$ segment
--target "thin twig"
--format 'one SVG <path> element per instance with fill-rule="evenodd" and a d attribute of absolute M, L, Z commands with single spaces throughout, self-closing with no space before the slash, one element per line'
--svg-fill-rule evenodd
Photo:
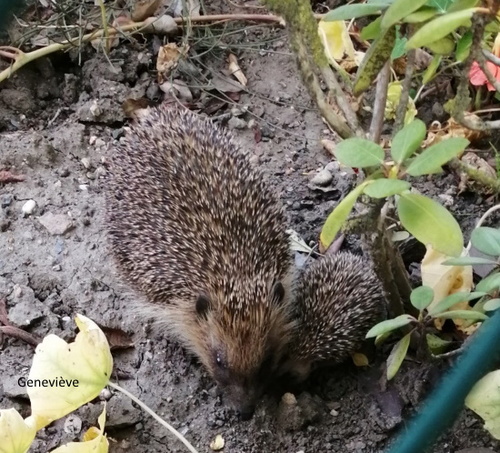
<path fill-rule="evenodd" d="M 415 66 L 415 57 L 416 53 L 415 49 L 413 49 L 408 51 L 407 57 L 407 61 L 405 73 L 405 78 L 402 84 L 402 90 L 399 103 L 395 115 L 395 121 L 393 129 L 393 134 L 396 134 L 403 126 L 410 94 L 409 94 L 411 86 L 412 79 Z"/>
<path fill-rule="evenodd" d="M 14 326 L 9 325 L 7 326 L 0 326 L 0 334 L 8 336 L 19 339 L 35 347 L 41 342 L 40 340 L 33 335 L 19 328 Z"/>
<path fill-rule="evenodd" d="M 494 55 L 494 54 L 487 50 L 486 49 L 482 49 L 482 52 L 486 59 L 498 66 L 500 66 L 500 58 Z"/>
<path fill-rule="evenodd" d="M 497 92 L 500 92 L 500 83 L 492 74 L 487 66 L 486 61 L 486 59 L 482 52 L 477 52 L 477 61 L 481 69 L 486 76 L 487 79 L 490 84 L 494 87 Z"/>
<path fill-rule="evenodd" d="M 369 132 L 370 138 L 373 142 L 378 143 L 380 142 L 381 135 L 384 123 L 385 111 L 387 98 L 388 86 L 390 79 L 391 72 L 390 71 L 390 63 L 388 60 L 379 74 L 376 87 L 375 100 L 373 110 L 373 114 Z"/>

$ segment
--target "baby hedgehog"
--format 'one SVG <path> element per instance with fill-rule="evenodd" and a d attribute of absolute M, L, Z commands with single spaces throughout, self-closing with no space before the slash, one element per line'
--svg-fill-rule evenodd
<path fill-rule="evenodd" d="M 308 377 L 313 366 L 322 364 L 333 364 L 343 360 L 361 344 L 368 330 L 386 316 L 386 302 L 381 283 L 367 261 L 361 257 L 347 252 L 342 252 L 321 258 L 308 266 L 297 281 L 295 292 L 296 316 L 298 320 L 293 342 L 290 347 L 289 358 L 280 370 L 284 373 L 289 373 L 299 381 Z"/>
<path fill-rule="evenodd" d="M 268 379 L 274 374 L 283 355 L 292 330 L 290 292 L 291 280 L 291 259 L 284 211 L 276 196 L 263 180 L 262 175 L 252 170 L 248 157 L 243 153 L 230 135 L 190 111 L 169 106 L 161 106 L 146 111 L 132 127 L 114 154 L 111 164 L 111 179 L 107 195 L 108 213 L 107 220 L 112 252 L 123 275 L 132 287 L 144 295 L 146 299 L 140 311 L 151 313 L 188 349 L 198 357 L 244 419 L 249 419 L 253 413 L 255 401 L 262 392 Z"/>

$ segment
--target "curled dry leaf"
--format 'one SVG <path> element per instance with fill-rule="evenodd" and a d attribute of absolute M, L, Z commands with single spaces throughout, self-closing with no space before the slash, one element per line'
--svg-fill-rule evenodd
<path fill-rule="evenodd" d="M 170 43 L 160 48 L 158 54 L 156 66 L 158 73 L 158 82 L 162 83 L 168 78 L 172 71 L 177 65 L 179 60 L 183 54 L 186 54 L 188 50 L 187 46 L 183 48 L 179 48 L 176 43 Z"/>
<path fill-rule="evenodd" d="M 240 67 L 238 63 L 237 58 L 234 54 L 230 54 L 228 58 L 229 62 L 229 70 L 234 77 L 240 82 L 242 86 L 246 86 L 247 84 L 247 79 Z"/>
<path fill-rule="evenodd" d="M 144 22 L 144 31 L 150 33 L 154 33 L 162 35 L 172 35 L 177 33 L 179 27 L 175 21 L 171 16 L 167 15 L 163 15 L 159 17 L 153 17 L 147 18 Z"/>
<path fill-rule="evenodd" d="M 462 156 L 461 161 L 476 171 L 483 174 L 488 177 L 494 179 L 498 179 L 495 170 L 489 165 L 487 161 L 483 159 L 476 154 L 471 152 L 468 152 Z M 482 193 L 485 195 L 492 195 L 494 191 L 472 179 L 468 177 L 467 173 L 463 172 L 459 172 L 460 179 L 459 186 L 459 193 L 460 193 L 467 189 L 472 190 L 470 191 Z"/>
<path fill-rule="evenodd" d="M 135 2 L 135 6 L 133 11 L 131 15 L 133 21 L 141 21 L 154 15 L 154 14 L 163 1 L 161 0 L 139 0 Z"/>
<path fill-rule="evenodd" d="M 134 346 L 134 344 L 132 340 L 127 333 L 120 329 L 106 327 L 99 325 L 99 326 L 104 333 L 109 344 L 111 351 L 117 350 L 121 350 L 130 348 Z"/>
<path fill-rule="evenodd" d="M 472 143 L 484 137 L 486 131 L 472 130 L 467 128 L 457 122 L 452 117 L 443 125 L 438 121 L 432 122 L 429 128 L 427 137 L 421 147 L 426 148 L 447 139 L 456 137 L 460 138 L 464 138 L 468 140 Z M 472 114 L 467 114 L 467 117 L 472 120 L 480 121 L 476 115 Z"/>
<path fill-rule="evenodd" d="M 215 438 L 210 444 L 210 448 L 215 451 L 219 451 L 223 449 L 225 444 L 225 442 L 223 438 L 220 434 L 217 434 Z"/>
<path fill-rule="evenodd" d="M 355 353 L 351 356 L 355 366 L 360 367 L 367 366 L 369 365 L 369 361 L 366 355 L 361 353 Z"/>
<path fill-rule="evenodd" d="M 330 61 L 334 62 L 343 59 L 346 55 L 352 62 L 355 57 L 355 53 L 353 44 L 346 27 L 345 21 L 332 21 L 326 22 L 322 19 L 318 25 L 318 32 L 324 47 L 325 54 Z"/>
<path fill-rule="evenodd" d="M 160 88 L 166 95 L 167 93 L 167 98 L 175 99 L 179 99 L 188 103 L 193 101 L 193 96 L 190 89 L 185 82 L 179 79 L 177 79 L 172 81 L 168 80 L 161 84 Z"/>
<path fill-rule="evenodd" d="M 422 261 L 421 268 L 422 280 L 422 284 L 433 289 L 434 293 L 434 299 L 427 309 L 430 309 L 443 299 L 452 294 L 460 292 L 467 292 L 471 290 L 473 283 L 473 271 L 471 266 L 445 266 L 442 263 L 451 257 L 433 250 L 431 246 L 427 246 L 427 251 Z M 469 323 L 465 320 L 461 319 L 454 319 L 453 321 L 458 329 L 468 333 L 472 333 L 468 327 Z M 468 301 L 456 303 L 450 310 L 468 310 L 471 309 Z M 441 330 L 444 323 L 443 319 L 435 319 L 435 325 L 437 329 Z"/>

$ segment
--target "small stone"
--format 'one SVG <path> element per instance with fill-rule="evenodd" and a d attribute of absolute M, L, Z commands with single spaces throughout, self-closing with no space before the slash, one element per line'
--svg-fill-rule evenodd
<path fill-rule="evenodd" d="M 58 265 L 54 265 L 52 268 L 52 270 L 58 272 L 62 270 L 62 268 L 60 264 L 56 264 Z"/>
<path fill-rule="evenodd" d="M 97 138 L 95 142 L 95 147 L 100 148 L 104 146 L 105 145 L 105 141 L 103 139 L 99 138 Z"/>
<path fill-rule="evenodd" d="M 246 121 L 236 117 L 233 117 L 229 119 L 228 123 L 228 127 L 231 129 L 243 129 L 247 128 L 247 124 Z"/>
<path fill-rule="evenodd" d="M 332 174 L 325 168 L 324 168 L 312 178 L 311 183 L 311 184 L 324 187 L 325 186 L 327 186 L 332 182 L 333 178 Z"/>
<path fill-rule="evenodd" d="M 334 174 L 340 171 L 340 163 L 337 161 L 331 161 L 333 162 L 329 162 L 325 167 L 325 169 L 329 171 L 330 173 Z"/>
<path fill-rule="evenodd" d="M 93 135 L 93 137 L 92 135 L 89 139 L 89 145 L 93 145 L 97 139 L 97 137 Z"/>
<path fill-rule="evenodd" d="M 39 222 L 47 229 L 50 234 L 55 235 L 62 235 L 73 228 L 75 226 L 72 220 L 67 216 L 63 214 L 54 214 L 50 212 L 46 212 L 44 215 L 38 218 Z"/>
<path fill-rule="evenodd" d="M 95 170 L 94 175 L 97 179 L 98 178 L 102 177 L 106 175 L 106 169 L 104 167 L 100 166 Z"/>
<path fill-rule="evenodd" d="M 64 431 L 74 436 L 76 436 L 81 432 L 82 426 L 82 420 L 78 417 L 77 416 L 72 414 L 67 417 L 64 423 Z"/>
<path fill-rule="evenodd" d="M 104 388 L 100 393 L 99 398 L 104 401 L 108 401 L 112 396 L 112 394 L 110 390 L 106 388 Z"/>
<path fill-rule="evenodd" d="M 81 184 L 80 186 L 79 184 L 79 189 L 82 191 L 88 191 L 88 185 L 86 184 Z"/>
<path fill-rule="evenodd" d="M 86 169 L 89 169 L 91 167 L 91 163 L 89 158 L 85 157 L 81 159 L 81 162 Z"/>
<path fill-rule="evenodd" d="M 22 213 L 26 216 L 31 215 L 35 209 L 37 205 L 35 201 L 33 200 L 27 200 L 22 207 Z"/>
<path fill-rule="evenodd" d="M 339 413 L 337 410 L 333 409 L 331 409 L 330 414 L 331 415 L 335 417 L 336 417 L 340 414 Z"/>
<path fill-rule="evenodd" d="M 223 438 L 220 434 L 217 434 L 215 438 L 210 444 L 210 448 L 215 451 L 219 451 L 223 449 L 225 444 L 225 442 Z"/>
<path fill-rule="evenodd" d="M 114 129 L 112 132 L 112 137 L 116 140 L 117 140 L 123 135 L 124 131 L 123 127 L 118 129 Z"/>
<path fill-rule="evenodd" d="M 1 203 L 1 207 L 4 208 L 8 207 L 12 203 L 13 197 L 11 194 L 5 194 L 2 198 Z"/>
<path fill-rule="evenodd" d="M 60 173 L 60 176 L 64 178 L 64 177 L 68 177 L 70 174 L 70 172 L 68 168 L 63 168 Z"/>
<path fill-rule="evenodd" d="M 282 401 L 283 404 L 290 405 L 296 405 L 297 403 L 296 397 L 291 393 L 285 393 L 282 397 L 281 401 Z"/>

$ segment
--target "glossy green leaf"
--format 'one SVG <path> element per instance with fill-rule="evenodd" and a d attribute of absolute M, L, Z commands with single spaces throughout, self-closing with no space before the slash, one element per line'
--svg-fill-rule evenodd
<path fill-rule="evenodd" d="M 406 54 L 406 51 L 405 46 L 408 40 L 406 37 L 401 36 L 401 35 L 398 29 L 397 31 L 396 40 L 390 56 L 391 60 L 392 61 L 401 57 Z M 399 28 L 399 26 L 396 27 Z"/>
<path fill-rule="evenodd" d="M 463 247 L 463 237 L 460 227 L 448 210 L 433 200 L 422 195 L 408 192 L 401 194 L 397 203 L 397 209 L 400 220 L 405 229 L 419 241 L 425 245 L 432 245 L 433 249 L 449 256 L 456 257 L 462 253 Z"/>
<path fill-rule="evenodd" d="M 436 55 L 438 56 L 434 56 L 434 57 L 424 73 L 422 80 L 422 83 L 425 84 L 429 83 L 435 76 L 440 64 L 442 60 L 442 55 Z"/>
<path fill-rule="evenodd" d="M 458 303 L 463 302 L 474 300 L 484 296 L 487 293 L 478 291 L 476 292 L 460 292 L 452 294 L 444 298 L 429 310 L 429 315 L 433 316 L 437 313 L 444 312 Z"/>
<path fill-rule="evenodd" d="M 483 308 L 486 311 L 493 311 L 498 309 L 499 307 L 500 309 L 500 298 L 489 299 L 484 305 Z"/>
<path fill-rule="evenodd" d="M 458 258 L 455 258 L 447 260 L 442 263 L 443 265 L 466 266 L 476 265 L 491 264 L 498 264 L 494 261 L 483 258 L 477 257 L 462 257 Z"/>
<path fill-rule="evenodd" d="M 413 160 L 406 170 L 411 176 L 418 176 L 435 173 L 440 171 L 442 166 L 463 151 L 469 143 L 469 141 L 463 138 L 459 138 L 455 137 L 444 140 L 436 144 L 431 146 L 425 150 Z"/>
<path fill-rule="evenodd" d="M 418 119 L 415 119 L 396 134 L 392 142 L 391 155 L 394 160 L 397 164 L 400 164 L 413 154 L 421 145 L 426 135 L 426 127 L 424 122 Z"/>
<path fill-rule="evenodd" d="M 488 255 L 497 257 L 500 256 L 500 230 L 498 229 L 487 227 L 480 227 L 472 231 L 471 237 L 471 241 L 473 246 L 480 251 Z"/>
<path fill-rule="evenodd" d="M 404 17 L 403 22 L 408 23 L 419 23 L 424 22 L 430 19 L 435 16 L 437 12 L 435 8 L 427 7 L 422 7 L 417 11 L 410 14 Z"/>
<path fill-rule="evenodd" d="M 358 168 L 365 168 L 379 165 L 383 163 L 385 155 L 383 148 L 371 141 L 360 138 L 349 138 L 337 144 L 334 150 L 335 156 L 341 164 L 351 167 Z"/>
<path fill-rule="evenodd" d="M 466 24 L 470 19 L 476 8 L 470 8 L 465 10 L 443 15 L 431 21 L 423 26 L 411 37 L 406 46 L 407 49 L 413 49 L 425 46 L 438 40 L 446 36 L 461 26 Z"/>
<path fill-rule="evenodd" d="M 489 293 L 494 290 L 499 290 L 500 288 L 500 272 L 497 272 L 481 280 L 476 286 L 476 290 L 484 292 Z"/>
<path fill-rule="evenodd" d="M 427 308 L 432 302 L 434 297 L 434 293 L 433 289 L 427 286 L 421 286 L 414 289 L 413 290 L 410 295 L 410 301 L 413 306 L 419 310 L 423 310 Z"/>
<path fill-rule="evenodd" d="M 320 241 L 325 251 L 333 241 L 348 217 L 357 199 L 363 192 L 369 181 L 367 181 L 358 186 L 349 193 L 337 206 L 329 215 L 324 224 L 320 236 Z"/>
<path fill-rule="evenodd" d="M 411 335 L 412 334 L 408 333 L 395 345 L 390 354 L 387 360 L 387 381 L 391 380 L 397 373 L 400 368 L 403 361 L 407 354 L 408 349 L 410 342 Z"/>
<path fill-rule="evenodd" d="M 426 334 L 426 339 L 427 345 L 429 349 L 433 355 L 437 355 L 445 353 L 448 347 L 452 342 L 448 340 L 444 340 L 437 336 L 432 334 Z"/>
<path fill-rule="evenodd" d="M 458 41 L 456 47 L 455 55 L 456 61 L 461 62 L 465 60 L 469 56 L 470 50 L 472 43 L 472 31 L 467 31 Z"/>
<path fill-rule="evenodd" d="M 360 35 L 363 40 L 369 40 L 377 38 L 380 35 L 381 31 L 381 21 L 382 19 L 383 18 L 379 17 L 373 21 L 368 25 L 363 28 Z"/>
<path fill-rule="evenodd" d="M 377 346 L 377 347 L 383 343 L 392 335 L 393 331 L 389 331 L 377 336 L 374 341 L 375 346 Z"/>
<path fill-rule="evenodd" d="M 373 198 L 378 198 L 376 199 L 384 198 L 398 194 L 410 188 L 410 184 L 405 181 L 394 179 L 379 178 L 381 179 L 374 180 L 371 184 L 367 185 L 364 191 L 365 194 Z"/>
<path fill-rule="evenodd" d="M 485 314 L 472 310 L 455 310 L 439 313 L 433 316 L 434 318 L 449 319 L 461 319 L 466 320 L 483 321 L 489 318 Z"/>
<path fill-rule="evenodd" d="M 377 337 L 386 333 L 392 331 L 416 321 L 415 318 L 408 314 L 404 314 L 392 319 L 380 322 L 371 328 L 367 333 L 365 338 L 370 338 Z"/>
<path fill-rule="evenodd" d="M 434 8 L 441 13 L 443 13 L 449 8 L 450 4 L 452 4 L 454 0 L 428 0 L 426 4 L 429 8 L 430 7 Z"/>
<path fill-rule="evenodd" d="M 446 10 L 447 13 L 450 13 L 463 10 L 472 8 L 478 5 L 479 1 L 480 0 L 454 0 L 451 4 Z"/>
<path fill-rule="evenodd" d="M 358 3 L 356 4 L 350 4 L 341 6 L 331 11 L 326 14 L 323 20 L 327 22 L 332 21 L 348 20 L 359 17 L 377 14 L 382 11 L 386 9 L 389 5 L 382 3 L 369 3 L 371 4 L 364 3 L 360 4 Z"/>
<path fill-rule="evenodd" d="M 395 0 L 393 4 L 389 7 L 383 16 L 381 25 L 383 29 L 387 29 L 397 23 L 402 19 L 420 8 L 425 4 L 427 0 Z"/>
<path fill-rule="evenodd" d="M 359 95 L 364 91 L 368 89 L 390 57 L 396 40 L 396 35 L 395 28 L 391 27 L 386 31 L 381 31 L 380 35 L 373 41 L 365 55 L 359 67 L 357 72 L 353 90 L 355 95 Z"/>

